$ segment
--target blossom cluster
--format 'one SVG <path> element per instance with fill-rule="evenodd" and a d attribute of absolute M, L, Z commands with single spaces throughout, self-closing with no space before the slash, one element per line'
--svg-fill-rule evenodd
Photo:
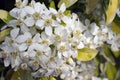
<path fill-rule="evenodd" d="M 1 52 L 0 51 L 0 55 L 4 60 L 4 64 L 6 67 L 10 65 L 14 70 L 18 70 L 20 68 L 27 70 L 31 70 L 33 71 L 32 75 L 35 77 L 39 77 L 46 76 L 46 77 L 53 76 L 58 77 L 59 75 L 61 79 L 68 80 L 86 80 L 93 76 L 94 76 L 93 71 L 95 69 L 95 65 L 91 62 L 87 63 L 76 60 L 76 58 L 78 55 L 78 49 L 88 48 L 95 49 L 102 46 L 105 42 L 111 45 L 111 50 L 115 51 L 119 50 L 120 44 L 120 35 L 116 35 L 111 29 L 111 27 L 108 27 L 103 24 L 105 23 L 101 23 L 99 27 L 96 23 L 91 23 L 87 18 L 85 21 L 85 25 L 79 20 L 78 16 L 74 13 L 70 14 L 66 14 L 66 9 L 65 4 L 62 4 L 58 11 L 56 9 L 52 8 L 48 8 L 42 3 L 36 2 L 33 0 L 28 4 L 28 0 L 23 0 L 23 3 L 21 0 L 17 0 L 15 6 L 16 4 L 16 8 L 14 8 L 10 11 L 10 15 L 14 18 L 7 24 L 7 26 L 12 28 L 12 29 L 9 36 L 7 36 L 0 46 Z"/>

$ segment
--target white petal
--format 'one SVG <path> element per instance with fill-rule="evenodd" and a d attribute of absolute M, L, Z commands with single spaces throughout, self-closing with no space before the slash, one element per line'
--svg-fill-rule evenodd
<path fill-rule="evenodd" d="M 45 33 L 50 36 L 52 35 L 52 28 L 50 27 L 46 27 L 45 29 Z"/>
<path fill-rule="evenodd" d="M 7 59 L 4 59 L 4 63 L 5 67 L 8 67 L 10 65 L 10 61 L 9 58 L 5 58 Z"/>
<path fill-rule="evenodd" d="M 48 38 L 48 37 L 45 32 L 42 32 L 41 35 L 41 39 L 43 39 L 43 40 Z"/>
<path fill-rule="evenodd" d="M 116 44 L 112 44 L 111 46 L 111 50 L 116 52 L 120 50 L 119 49 L 117 45 Z"/>
<path fill-rule="evenodd" d="M 22 7 L 26 6 L 28 4 L 28 0 L 23 0 L 22 5 Z"/>
<path fill-rule="evenodd" d="M 16 38 L 16 42 L 21 43 L 25 42 L 26 41 L 25 36 L 21 35 Z"/>
<path fill-rule="evenodd" d="M 120 8 L 118 9 L 117 10 L 117 14 L 120 18 Z"/>
<path fill-rule="evenodd" d="M 29 31 L 29 28 L 24 24 L 19 28 L 21 28 L 21 32 L 23 32 L 24 33 Z"/>
<path fill-rule="evenodd" d="M 44 23 L 44 21 L 42 20 L 37 20 L 36 25 L 37 26 L 41 29 L 43 29 Z"/>
<path fill-rule="evenodd" d="M 23 18 L 28 14 L 23 10 L 22 10 L 20 14 L 20 17 Z"/>
<path fill-rule="evenodd" d="M 18 24 L 18 20 L 10 20 L 8 24 L 9 26 L 13 26 L 13 27 L 17 25 Z"/>
<path fill-rule="evenodd" d="M 34 14 L 35 12 L 33 8 L 29 6 L 26 6 L 24 9 L 26 13 L 30 14 Z"/>
<path fill-rule="evenodd" d="M 18 12 L 21 10 L 17 8 L 15 8 L 10 11 L 10 15 L 13 17 L 18 18 L 19 16 Z"/>
<path fill-rule="evenodd" d="M 62 20 L 67 24 L 70 24 L 71 23 L 71 19 L 69 17 L 65 16 L 61 18 L 63 19 Z"/>
<path fill-rule="evenodd" d="M 60 58 L 61 59 L 62 58 L 62 54 L 59 52 L 57 54 L 59 59 Z"/>
<path fill-rule="evenodd" d="M 69 57 L 69 56 L 68 52 L 64 52 L 61 54 L 65 57 Z"/>
<path fill-rule="evenodd" d="M 23 34 L 25 35 L 21 35 L 16 38 L 16 42 L 21 43 L 25 42 L 27 39 L 31 39 L 32 37 L 33 36 L 29 33 L 27 32 L 25 33 Z"/>
<path fill-rule="evenodd" d="M 84 45 L 81 41 L 77 47 L 79 49 L 85 48 L 84 47 Z"/>
<path fill-rule="evenodd" d="M 34 8 L 36 12 L 40 13 L 41 5 L 40 3 L 36 3 L 35 5 L 34 3 Z"/>
<path fill-rule="evenodd" d="M 41 38 L 40 40 L 40 34 L 38 32 L 33 38 L 33 42 L 40 42 Z"/>
<path fill-rule="evenodd" d="M 19 51 L 25 51 L 27 48 L 27 44 L 24 43 L 19 46 Z"/>
<path fill-rule="evenodd" d="M 31 50 L 29 51 L 28 52 L 30 57 L 35 57 L 36 53 L 35 51 Z"/>
<path fill-rule="evenodd" d="M 91 23 L 90 22 L 87 18 L 85 21 L 85 25 L 87 26 Z"/>
<path fill-rule="evenodd" d="M 64 3 L 60 6 L 60 9 L 58 9 L 62 12 L 64 12 L 66 9 L 66 7 Z"/>
<path fill-rule="evenodd" d="M 16 29 L 12 29 L 10 33 L 10 34 L 12 38 L 16 38 L 19 33 L 19 28 L 14 28 Z"/>
<path fill-rule="evenodd" d="M 59 13 L 55 10 L 57 9 L 51 8 L 49 8 L 50 12 L 54 14 L 55 14 Z"/>
<path fill-rule="evenodd" d="M 90 32 L 94 35 L 96 35 L 98 33 L 99 27 L 94 23 L 91 24 L 91 28 Z"/>
<path fill-rule="evenodd" d="M 45 47 L 39 44 L 34 44 L 34 49 L 40 51 L 44 49 L 43 47 Z"/>
<path fill-rule="evenodd" d="M 16 38 L 16 40 L 18 43 L 22 43 L 26 41 L 27 39 L 31 39 L 32 37 L 33 36 L 29 33 L 28 32 L 24 33 L 24 35 L 21 35 Z"/>
<path fill-rule="evenodd" d="M 29 17 L 25 19 L 24 22 L 27 26 L 33 26 L 35 22 L 33 18 L 34 17 Z"/>
<path fill-rule="evenodd" d="M 32 37 L 31 33 L 27 32 L 25 32 L 24 35 L 26 38 L 27 39 L 31 39 Z"/>

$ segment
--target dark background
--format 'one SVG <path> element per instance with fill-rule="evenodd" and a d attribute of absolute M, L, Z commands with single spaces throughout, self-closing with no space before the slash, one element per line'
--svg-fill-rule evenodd
<path fill-rule="evenodd" d="M 3 9 L 9 11 L 14 7 L 15 0 L 0 0 L 0 9 Z"/>

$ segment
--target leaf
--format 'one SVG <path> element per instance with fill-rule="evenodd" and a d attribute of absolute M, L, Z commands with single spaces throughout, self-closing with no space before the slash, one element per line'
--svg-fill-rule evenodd
<path fill-rule="evenodd" d="M 87 2 L 86 7 L 86 13 L 88 14 L 92 12 L 96 7 L 98 3 L 98 0 L 86 0 L 86 4 Z"/>
<path fill-rule="evenodd" d="M 64 13 L 66 16 L 67 14 L 67 16 L 71 14 L 71 11 L 70 10 L 66 10 Z"/>
<path fill-rule="evenodd" d="M 110 0 L 109 3 L 108 8 L 106 12 L 106 25 L 110 24 L 114 19 L 115 17 L 118 6 L 118 0 Z"/>
<path fill-rule="evenodd" d="M 2 42 L 5 38 L 8 34 L 9 35 L 11 29 L 9 28 L 7 29 L 6 29 L 0 32 L 0 42 Z"/>
<path fill-rule="evenodd" d="M 55 9 L 55 2 L 53 1 L 50 2 L 50 7 Z"/>
<path fill-rule="evenodd" d="M 66 7 L 67 8 L 71 6 L 79 0 L 60 0 L 58 4 L 58 8 L 60 8 L 60 7 L 64 2 Z"/>
<path fill-rule="evenodd" d="M 49 80 L 56 80 L 54 77 L 50 76 Z"/>
<path fill-rule="evenodd" d="M 109 45 L 104 44 L 103 49 L 104 49 L 104 53 L 102 53 L 103 57 L 108 61 L 110 62 L 114 65 L 115 65 L 115 61 L 112 55 L 112 53 L 109 47 Z"/>
<path fill-rule="evenodd" d="M 6 23 L 8 23 L 12 18 L 8 12 L 4 10 L 0 10 L 0 19 Z"/>
<path fill-rule="evenodd" d="M 10 80 L 34 80 L 31 74 L 30 73 L 30 72 L 20 69 L 19 70 L 14 72 Z"/>
<path fill-rule="evenodd" d="M 38 80 L 48 80 L 48 78 L 47 77 L 43 77 Z"/>
<path fill-rule="evenodd" d="M 109 62 L 107 62 L 105 66 L 107 76 L 109 79 L 110 80 L 114 80 L 116 76 L 117 71 L 115 66 Z"/>
<path fill-rule="evenodd" d="M 76 59 L 80 60 L 81 61 L 88 61 L 92 59 L 97 55 L 98 51 L 94 49 L 86 48 L 82 48 L 84 49 L 79 49 L 78 51 L 78 55 Z"/>
<path fill-rule="evenodd" d="M 113 52 L 113 54 L 117 59 L 120 55 L 120 50 L 116 52 Z"/>
<path fill-rule="evenodd" d="M 120 34 L 120 25 L 119 25 L 114 22 L 112 22 L 112 29 L 116 34 Z"/>

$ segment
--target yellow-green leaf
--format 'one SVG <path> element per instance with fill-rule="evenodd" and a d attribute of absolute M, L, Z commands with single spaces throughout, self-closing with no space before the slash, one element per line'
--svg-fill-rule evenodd
<path fill-rule="evenodd" d="M 120 55 L 120 50 L 116 52 L 113 52 L 113 54 L 117 59 Z"/>
<path fill-rule="evenodd" d="M 79 0 L 60 0 L 58 4 L 58 8 L 60 8 L 61 4 L 65 3 L 65 5 L 67 8 L 71 6 Z"/>
<path fill-rule="evenodd" d="M 87 2 L 86 7 L 86 13 L 88 14 L 92 12 L 96 7 L 98 3 L 98 0 L 86 0 L 86 4 Z"/>
<path fill-rule="evenodd" d="M 31 74 L 29 74 L 31 73 L 25 70 L 20 69 L 16 71 L 15 71 L 12 76 L 11 79 L 8 80 L 34 80 Z"/>
<path fill-rule="evenodd" d="M 50 7 L 55 9 L 55 2 L 53 1 L 50 2 Z"/>
<path fill-rule="evenodd" d="M 56 80 L 54 77 L 50 76 L 49 80 Z"/>
<path fill-rule="evenodd" d="M 116 34 L 120 34 L 120 25 L 118 25 L 114 22 L 112 22 L 112 29 Z"/>
<path fill-rule="evenodd" d="M 115 66 L 113 65 L 109 62 L 107 62 L 105 66 L 107 76 L 109 79 L 110 80 L 114 80 L 116 76 L 117 71 Z"/>
<path fill-rule="evenodd" d="M 7 29 L 6 29 L 0 32 L 0 42 L 2 42 L 5 38 L 8 34 L 9 35 L 11 29 L 9 28 Z"/>
<path fill-rule="evenodd" d="M 70 10 L 66 10 L 64 13 L 66 16 L 67 14 L 67 16 L 71 14 L 71 11 Z"/>
<path fill-rule="evenodd" d="M 86 48 L 82 48 L 84 49 L 79 49 L 78 52 L 78 56 L 75 58 L 81 61 L 88 61 L 92 59 L 97 55 L 98 51 L 94 49 Z"/>
<path fill-rule="evenodd" d="M 21 75 L 22 73 L 23 75 L 23 70 L 19 69 L 18 71 L 14 72 L 11 79 L 9 80 L 19 80 Z"/>
<path fill-rule="evenodd" d="M 48 80 L 48 78 L 47 77 L 43 77 L 38 80 Z"/>
<path fill-rule="evenodd" d="M 12 18 L 8 12 L 4 10 L 0 10 L 0 19 L 4 21 L 6 23 L 10 22 L 8 21 L 12 19 Z"/>
<path fill-rule="evenodd" d="M 103 49 L 104 49 L 104 53 L 102 53 L 103 57 L 108 61 L 112 63 L 114 66 L 115 62 L 115 61 L 112 55 L 112 53 L 109 47 L 109 45 L 104 44 Z"/>
<path fill-rule="evenodd" d="M 110 0 L 109 3 L 108 8 L 106 12 L 106 25 L 110 24 L 114 19 L 116 14 L 116 11 L 118 7 L 118 0 Z"/>

